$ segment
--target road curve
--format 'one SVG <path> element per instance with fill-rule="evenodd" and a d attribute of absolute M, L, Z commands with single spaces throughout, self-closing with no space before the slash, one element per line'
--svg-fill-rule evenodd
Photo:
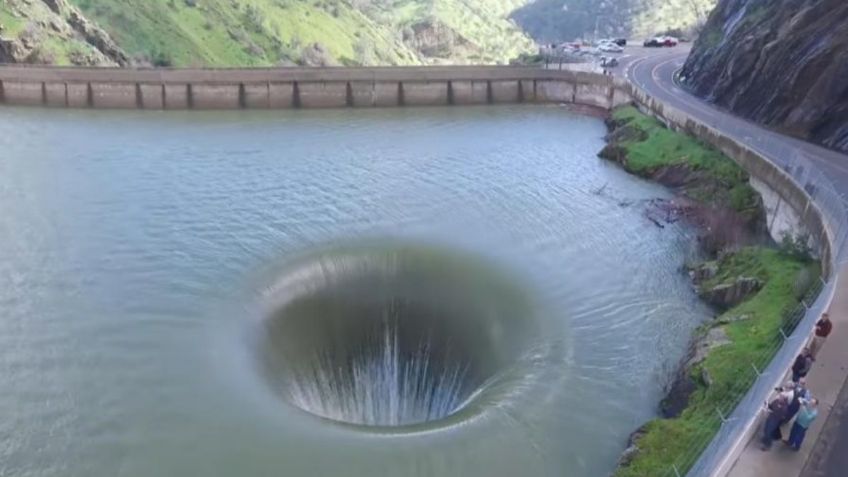
<path fill-rule="evenodd" d="M 848 197 L 848 156 L 801 140 L 783 135 L 746 120 L 738 118 L 729 113 L 686 92 L 674 83 L 674 73 L 684 64 L 686 53 L 668 53 L 640 58 L 629 64 L 625 74 L 632 82 L 656 98 L 703 121 L 753 148 L 778 164 L 790 164 L 800 155 L 811 161 L 829 177 L 843 197 Z"/>
<path fill-rule="evenodd" d="M 655 98 L 698 119 L 753 149 L 782 167 L 796 167 L 802 158 L 811 163 L 831 181 L 844 206 L 841 213 L 844 219 L 848 205 L 848 156 L 801 140 L 783 135 L 754 123 L 738 117 L 686 92 L 675 83 L 674 75 L 684 63 L 687 53 L 679 52 L 663 52 L 634 59 L 627 64 L 623 74 L 633 83 Z M 745 460 L 741 470 L 737 464 L 730 475 L 789 477 L 805 476 L 810 477 L 846 475 L 845 466 L 848 460 L 840 449 L 848 449 L 848 382 L 844 363 L 827 363 L 822 371 L 826 374 L 831 387 L 840 394 L 833 404 L 833 412 L 828 415 L 821 435 L 810 435 L 805 446 L 814 447 L 808 458 L 801 456 L 801 462 L 790 463 L 777 456 L 768 456 L 756 450 L 762 457 L 752 454 L 750 459 L 740 458 L 740 463 Z M 848 287 L 843 285 L 837 289 L 830 315 L 848 315 L 845 296 L 848 292 Z M 842 280 L 848 280 L 848 263 L 843 262 L 840 267 Z M 837 320 L 844 322 L 848 317 L 838 316 Z M 834 392 L 828 389 L 825 395 Z"/>

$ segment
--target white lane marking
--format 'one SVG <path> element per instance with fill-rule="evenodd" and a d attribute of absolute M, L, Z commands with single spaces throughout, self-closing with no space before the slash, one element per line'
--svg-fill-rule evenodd
<path fill-rule="evenodd" d="M 686 100 L 681 103 L 696 110 L 708 118 L 715 120 L 717 113 L 719 123 L 740 121 L 746 126 L 754 128 L 761 128 L 761 126 L 745 121 L 732 115 L 720 116 L 726 114 L 702 101 L 699 99 L 687 94 Z M 651 69 L 651 76 L 656 86 L 670 95 L 680 97 L 664 85 L 658 73 L 659 69 L 678 59 L 674 58 L 669 60 L 658 63 Z M 807 156 L 810 160 L 840 171 L 844 173 L 848 173 L 848 167 L 838 162 L 829 160 L 814 154 Z M 765 136 L 775 140 L 786 141 L 786 146 L 795 148 L 791 141 L 793 138 L 785 136 L 763 129 L 760 134 L 765 133 Z M 754 146 L 750 146 L 752 150 L 766 157 L 770 158 L 777 164 L 782 163 L 777 158 L 759 148 Z M 733 133 L 724 128 L 720 127 L 716 122 L 712 122 L 711 126 L 717 129 L 721 129 L 724 133 L 731 137 L 735 137 Z M 642 86 L 646 91 L 648 89 Z"/>

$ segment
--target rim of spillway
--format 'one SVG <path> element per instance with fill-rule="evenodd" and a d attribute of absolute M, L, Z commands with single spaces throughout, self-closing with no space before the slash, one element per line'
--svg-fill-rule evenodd
<path fill-rule="evenodd" d="M 501 379 L 525 352 L 537 326 L 536 316 L 526 294 L 503 273 L 478 259 L 441 247 L 392 243 L 369 244 L 326 249 L 302 255 L 285 266 L 264 295 L 264 309 L 258 351 L 262 372 L 274 393 L 287 404 L 323 420 L 364 430 L 383 432 L 422 432 L 460 423 L 485 413 L 518 385 L 516 379 Z"/>

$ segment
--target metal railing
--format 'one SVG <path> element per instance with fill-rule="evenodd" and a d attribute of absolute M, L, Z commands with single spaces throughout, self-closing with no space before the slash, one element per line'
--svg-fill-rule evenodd
<path fill-rule="evenodd" d="M 847 245 L 848 235 L 848 202 L 824 173 L 814 166 L 803 151 L 796 150 L 789 161 L 778 165 L 799 184 L 814 201 L 827 225 L 831 251 L 831 274 L 822 277 L 811 287 L 798 305 L 784 313 L 782 325 L 769 344 L 751 360 L 748 373 L 738 376 L 738 382 L 715 403 L 715 417 L 685 446 L 687 450 L 673 461 L 663 475 L 667 477 L 705 477 L 713 475 L 715 471 L 726 466 L 733 457 L 728 454 L 737 446 L 744 446 L 750 434 L 753 416 L 753 426 L 758 423 L 760 414 L 766 412 L 766 405 L 775 387 L 784 381 L 793 361 L 806 344 L 819 317 L 825 311 L 836 290 L 838 267 L 848 255 Z"/>
<path fill-rule="evenodd" d="M 706 422 L 700 422 L 700 428 L 690 441 L 679 447 L 685 450 L 669 462 L 658 477 L 709 477 L 728 469 L 754 431 L 776 386 L 783 383 L 794 360 L 806 344 L 819 317 L 825 311 L 837 289 L 838 270 L 848 257 L 848 197 L 840 193 L 827 175 L 815 166 L 805 150 L 811 149 L 808 144 L 797 141 L 772 141 L 770 133 L 759 138 L 745 137 L 743 146 L 781 169 L 810 197 L 816 210 L 795 212 L 820 214 L 827 233 L 820 239 L 829 241 L 830 254 L 823 254 L 823 270 L 827 271 L 815 285 L 811 287 L 798 305 L 784 313 L 781 326 L 770 341 L 743 369 L 750 370 L 740 374 L 735 384 L 715 400 L 713 417 Z M 671 118 L 688 116 L 671 105 L 663 103 L 661 108 L 652 108 L 652 103 L 660 102 L 639 85 L 629 82 L 618 84 L 650 111 L 667 122 L 673 122 Z M 696 119 L 701 124 L 727 138 L 722 129 L 732 130 L 744 120 L 728 117 L 726 125 L 723 115 L 708 121 Z"/>

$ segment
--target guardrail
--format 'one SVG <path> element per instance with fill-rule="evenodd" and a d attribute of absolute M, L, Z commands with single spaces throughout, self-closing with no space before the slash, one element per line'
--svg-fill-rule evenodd
<path fill-rule="evenodd" d="M 708 477 L 725 475 L 757 428 L 767 400 L 775 387 L 783 383 L 794 359 L 804 347 L 820 314 L 828 307 L 837 288 L 837 267 L 848 255 L 846 248 L 848 237 L 848 214 L 846 200 L 823 173 L 817 169 L 801 150 L 796 150 L 789 160 L 781 161 L 759 149 L 737 142 L 709 125 L 659 101 L 633 83 L 619 83 L 640 106 L 672 127 L 692 134 L 724 152 L 749 170 L 770 168 L 763 180 L 768 186 L 792 187 L 794 197 L 781 197 L 785 202 L 805 210 L 797 210 L 804 226 L 818 230 L 809 230 L 817 241 L 822 259 L 823 274 L 819 282 L 811 288 L 798 306 L 785 312 L 783 324 L 769 346 L 750 363 L 750 373 L 740 376 L 736 386 L 728 391 L 715 407 L 715 415 L 686 446 L 687 451 L 669 463 L 662 477 Z"/>

